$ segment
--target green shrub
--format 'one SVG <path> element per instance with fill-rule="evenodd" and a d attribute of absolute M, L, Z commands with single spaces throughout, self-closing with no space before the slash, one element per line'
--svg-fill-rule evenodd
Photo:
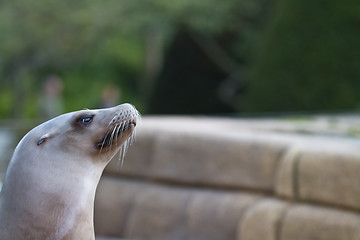
<path fill-rule="evenodd" d="M 354 109 L 359 107 L 360 99 L 359 91 L 360 87 L 360 2 L 356 1 L 286 0 L 280 0 L 275 10 L 274 15 L 266 30 L 253 63 L 250 76 L 248 90 L 243 107 L 247 111 L 298 111 Z"/>

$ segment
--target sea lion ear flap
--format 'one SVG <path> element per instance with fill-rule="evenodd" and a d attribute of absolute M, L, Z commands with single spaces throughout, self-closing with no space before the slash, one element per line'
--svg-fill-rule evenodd
<path fill-rule="evenodd" d="M 40 145 L 45 143 L 46 141 L 50 136 L 51 135 L 47 133 L 47 134 L 44 135 L 38 140 L 37 145 L 40 146 Z"/>

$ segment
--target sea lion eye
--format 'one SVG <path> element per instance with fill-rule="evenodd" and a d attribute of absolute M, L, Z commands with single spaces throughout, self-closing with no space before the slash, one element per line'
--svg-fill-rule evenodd
<path fill-rule="evenodd" d="M 45 142 L 45 141 L 48 139 L 44 137 L 40 139 L 37 143 L 38 146 Z"/>
<path fill-rule="evenodd" d="M 77 122 L 82 125 L 85 126 L 89 125 L 92 121 L 94 116 L 95 115 L 85 115 L 87 116 L 83 116 L 79 118 Z"/>

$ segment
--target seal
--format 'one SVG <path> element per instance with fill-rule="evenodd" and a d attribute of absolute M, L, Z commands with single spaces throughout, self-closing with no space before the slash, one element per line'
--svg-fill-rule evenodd
<path fill-rule="evenodd" d="M 58 240 L 62 239 L 85 240 L 95 239 L 93 220 L 94 199 L 97 185 L 104 169 L 108 162 L 120 151 L 120 157 L 122 161 L 128 145 L 134 140 L 135 130 L 140 115 L 132 104 L 123 104 L 116 107 L 96 110 L 85 110 L 64 114 L 37 126 L 25 135 L 16 148 L 9 164 L 0 198 L 0 240 L 7 240 L 46 240 Z"/>

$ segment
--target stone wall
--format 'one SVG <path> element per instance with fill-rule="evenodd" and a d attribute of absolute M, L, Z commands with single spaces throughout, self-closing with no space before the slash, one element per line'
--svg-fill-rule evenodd
<path fill-rule="evenodd" d="M 115 158 L 106 169 L 98 188 L 95 209 L 95 226 L 97 235 L 119 238 L 138 239 L 167 239 L 222 240 L 226 239 L 243 240 L 295 240 L 299 239 L 320 240 L 351 240 L 360 239 L 360 140 L 353 138 L 330 137 L 314 135 L 276 132 L 272 129 L 254 128 L 252 124 L 230 119 L 186 118 L 148 118 L 144 119 L 139 129 L 135 146 L 130 148 L 123 167 Z"/>

